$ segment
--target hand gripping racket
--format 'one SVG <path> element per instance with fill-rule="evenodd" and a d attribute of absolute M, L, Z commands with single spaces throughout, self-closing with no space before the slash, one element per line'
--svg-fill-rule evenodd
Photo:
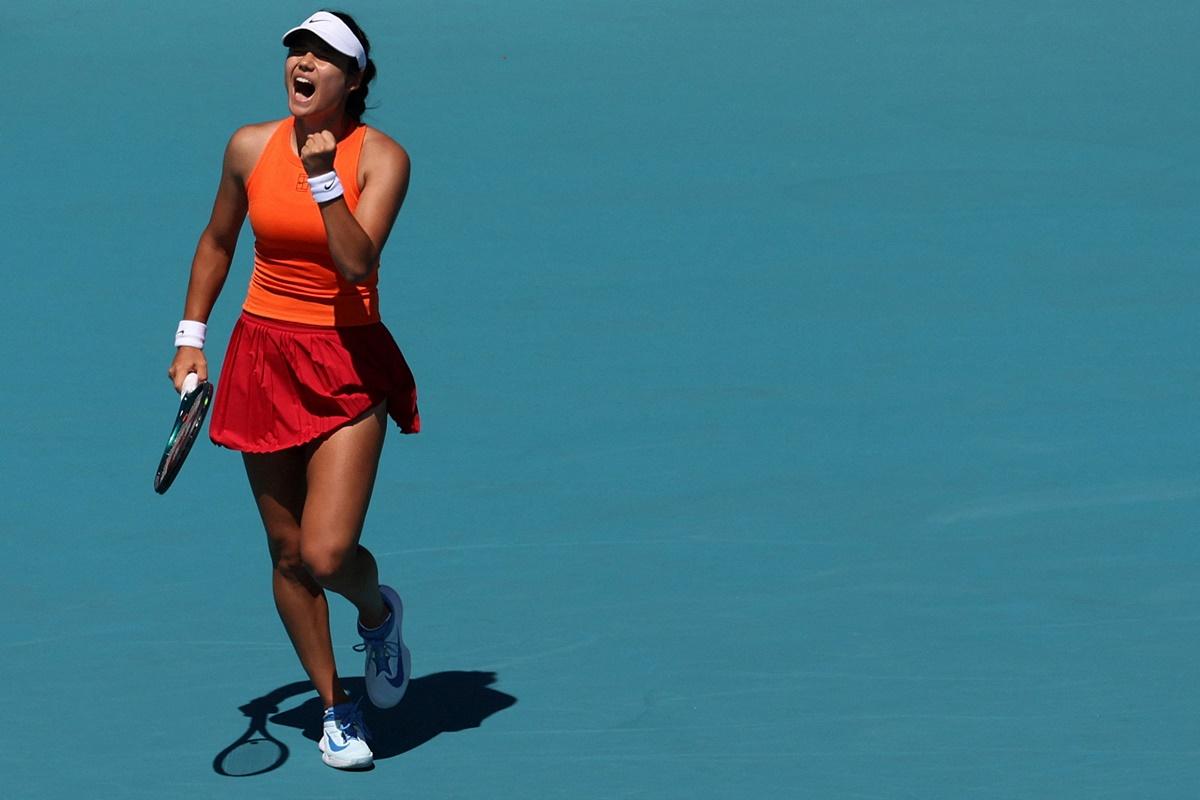
<path fill-rule="evenodd" d="M 178 413 L 156 472 L 154 486 L 156 493 L 163 494 L 168 490 L 178 473 L 192 446 L 203 423 L 210 405 L 214 387 L 207 381 L 200 381 L 196 373 L 189 373 L 183 383 L 180 406 Z"/>

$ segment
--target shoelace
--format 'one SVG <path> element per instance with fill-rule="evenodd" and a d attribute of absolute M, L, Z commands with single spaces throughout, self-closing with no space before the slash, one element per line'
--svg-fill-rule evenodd
<path fill-rule="evenodd" d="M 350 712 L 339 718 L 335 711 L 334 721 L 344 740 L 357 739 L 364 741 L 372 736 L 366 725 L 360 709 L 361 697 L 354 705 Z"/>
<path fill-rule="evenodd" d="M 390 659 L 394 657 L 399 658 L 399 646 L 395 642 L 384 639 L 366 639 L 361 643 L 353 646 L 355 652 L 366 652 L 373 662 L 378 673 L 387 674 L 390 670 Z"/>

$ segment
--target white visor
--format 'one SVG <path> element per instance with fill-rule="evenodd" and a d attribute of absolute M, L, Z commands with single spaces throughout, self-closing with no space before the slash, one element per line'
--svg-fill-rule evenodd
<path fill-rule="evenodd" d="M 355 59 L 360 71 L 365 68 L 367 59 L 362 43 L 342 20 L 333 14 L 325 11 L 318 11 L 308 17 L 304 23 L 286 32 L 281 40 L 286 45 L 290 36 L 301 31 L 307 31 L 312 33 L 338 52 Z"/>

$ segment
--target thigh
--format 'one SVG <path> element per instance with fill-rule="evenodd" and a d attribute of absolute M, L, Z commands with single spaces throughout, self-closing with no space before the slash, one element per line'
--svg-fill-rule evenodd
<path fill-rule="evenodd" d="M 283 451 L 261 454 L 243 453 L 243 459 L 250 485 L 266 531 L 273 564 L 279 565 L 281 558 L 290 561 L 299 559 L 301 535 L 301 523 L 306 493 L 306 455 L 300 447 Z"/>
<path fill-rule="evenodd" d="M 385 436 L 387 416 L 384 404 L 379 404 L 355 420 L 309 446 L 306 475 L 307 492 L 303 507 L 304 545 L 330 548 L 336 550 L 350 548 L 357 544 L 369 503 Z"/>

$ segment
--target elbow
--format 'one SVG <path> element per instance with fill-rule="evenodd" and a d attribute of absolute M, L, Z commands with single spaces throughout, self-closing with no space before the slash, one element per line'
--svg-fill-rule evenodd
<path fill-rule="evenodd" d="M 210 228 L 206 228 L 200 238 L 199 248 L 204 250 L 226 261 L 231 262 L 235 253 L 237 242 L 236 236 L 231 237 L 214 231 Z"/>
<path fill-rule="evenodd" d="M 366 282 L 377 270 L 379 265 L 376 261 L 368 264 L 342 268 L 341 273 L 344 279 L 351 284 L 357 285 Z"/>

